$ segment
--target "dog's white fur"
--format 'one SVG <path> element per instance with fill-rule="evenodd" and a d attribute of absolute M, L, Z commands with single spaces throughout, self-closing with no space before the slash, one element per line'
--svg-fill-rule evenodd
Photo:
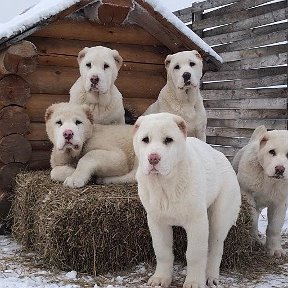
<path fill-rule="evenodd" d="M 113 82 L 115 82 L 123 61 L 117 50 L 112 50 L 106 47 L 100 46 L 90 48 L 86 47 L 78 53 L 78 61 L 81 75 L 71 88 L 70 91 L 70 102 L 78 104 L 87 104 L 93 113 L 94 121 L 99 124 L 123 124 L 125 123 L 123 102 L 121 94 Z M 91 79 L 97 79 L 97 83 L 92 84 Z"/>
<path fill-rule="evenodd" d="M 191 51 L 183 51 L 172 55 L 168 55 L 165 61 L 165 64 L 167 72 L 167 82 L 160 92 L 157 101 L 148 107 L 148 108 L 143 115 L 146 115 L 161 112 L 168 112 L 182 117 L 187 122 L 188 136 L 196 137 L 205 142 L 206 142 L 206 132 L 207 118 L 202 97 L 200 93 L 200 80 L 202 76 L 202 71 L 203 65 L 201 55 L 195 50 Z M 183 73 L 190 73 L 191 77 L 188 81 L 184 81 Z"/>
<path fill-rule="evenodd" d="M 132 143 L 133 131 L 133 126 L 127 125 L 109 125 L 93 124 L 93 118 L 87 105 L 80 105 L 69 103 L 54 104 L 47 109 L 45 117 L 46 121 L 46 130 L 49 138 L 54 145 L 51 156 L 51 178 L 54 180 L 64 182 L 64 185 L 74 188 L 83 187 L 90 179 L 94 174 L 97 178 L 99 183 L 113 183 L 134 182 L 135 178 L 133 170 L 135 166 L 135 156 Z M 73 136 L 67 140 L 64 136 L 66 132 Z M 106 182 L 104 177 L 108 177 Z"/>
<path fill-rule="evenodd" d="M 271 256 L 282 257 L 285 253 L 281 246 L 281 229 L 284 223 L 288 202 L 288 130 L 276 130 L 267 132 L 265 126 L 258 126 L 255 130 L 251 137 L 250 142 L 236 154 L 233 164 L 234 169 L 238 172 L 237 176 L 240 184 L 242 194 L 246 196 L 251 206 L 252 220 L 251 235 L 261 242 L 263 242 L 258 233 L 258 220 L 260 213 L 263 208 L 268 207 L 268 224 L 266 232 L 266 247 L 268 252 Z M 285 169 L 284 173 L 280 176 L 277 172 L 277 166 Z"/>
<path fill-rule="evenodd" d="M 139 162 L 136 177 L 138 184 L 138 190 L 140 198 L 147 212 L 147 217 L 157 261 L 156 273 L 150 278 L 148 284 L 155 286 L 169 287 L 172 279 L 173 256 L 172 245 L 173 241 L 172 226 L 182 226 L 186 230 L 188 243 L 186 256 L 187 260 L 187 276 L 183 287 L 188 288 L 204 287 L 206 280 L 210 287 L 218 283 L 219 269 L 223 251 L 223 243 L 231 226 L 235 223 L 239 212 L 241 199 L 239 186 L 236 175 L 230 163 L 224 155 L 198 139 L 190 137 L 186 138 L 187 128 L 185 122 L 181 117 L 167 113 L 160 113 L 139 117 L 135 125 L 135 132 L 133 141 L 135 153 Z M 159 162 L 155 166 L 148 161 L 154 157 L 158 158 Z"/>

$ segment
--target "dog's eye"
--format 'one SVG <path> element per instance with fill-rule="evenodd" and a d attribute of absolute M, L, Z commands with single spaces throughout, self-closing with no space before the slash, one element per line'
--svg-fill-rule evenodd
<path fill-rule="evenodd" d="M 196 65 L 195 64 L 194 62 L 190 62 L 190 66 L 192 67 Z"/>
<path fill-rule="evenodd" d="M 173 139 L 169 137 L 166 137 L 164 140 L 164 144 L 166 145 L 174 141 L 173 140 Z"/>
<path fill-rule="evenodd" d="M 80 120 L 76 120 L 75 123 L 77 125 L 82 124 L 82 122 Z"/>
<path fill-rule="evenodd" d="M 176 69 L 177 69 L 177 70 L 181 68 L 179 67 L 181 66 L 177 65 L 173 68 Z"/>
<path fill-rule="evenodd" d="M 61 120 L 60 120 L 56 122 L 56 124 L 62 126 L 62 124 L 63 124 Z"/>
<path fill-rule="evenodd" d="M 149 138 L 148 137 L 144 137 L 142 140 L 142 142 L 147 143 L 145 144 L 149 143 Z"/>
<path fill-rule="evenodd" d="M 286 155 L 287 159 L 288 157 L 288 152 Z"/>
<path fill-rule="evenodd" d="M 272 150 L 269 150 L 269 154 L 271 154 L 273 156 L 277 155 L 276 154 L 275 150 L 274 149 L 270 149 Z"/>
<path fill-rule="evenodd" d="M 106 62 L 104 65 L 104 70 L 110 67 Z"/>
<path fill-rule="evenodd" d="M 91 68 L 91 62 L 87 62 L 89 63 L 86 63 L 86 66 L 89 68 Z"/>

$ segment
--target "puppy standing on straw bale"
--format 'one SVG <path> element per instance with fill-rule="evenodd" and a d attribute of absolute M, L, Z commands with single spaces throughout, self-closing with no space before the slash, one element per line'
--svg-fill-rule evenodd
<path fill-rule="evenodd" d="M 64 185 L 72 188 L 83 187 L 90 179 L 94 175 L 100 178 L 105 177 L 112 177 L 110 183 L 120 183 L 122 178 L 127 182 L 133 182 L 135 178 L 131 172 L 135 159 L 132 141 L 133 127 L 129 125 L 107 125 L 93 124 L 93 118 L 90 110 L 87 105 L 80 105 L 69 103 L 52 104 L 46 111 L 45 117 L 46 123 L 46 129 L 49 139 L 54 145 L 51 156 L 51 178 L 54 180 L 64 182 Z"/>
<path fill-rule="evenodd" d="M 167 82 L 160 92 L 160 93 L 156 102 L 149 106 L 144 115 L 162 112 L 169 112 L 180 116 L 187 122 L 187 130 L 188 136 L 192 136 L 206 142 L 206 133 L 207 117 L 199 87 L 202 74 L 203 63 L 201 55 L 195 50 L 191 51 L 183 51 L 172 55 L 168 55 L 165 61 L 165 65 L 167 72 Z"/>
<path fill-rule="evenodd" d="M 118 72 L 122 65 L 123 60 L 117 50 L 113 50 L 109 48 L 100 46 L 90 48 L 86 47 L 78 53 L 78 62 L 80 70 L 80 75 L 81 75 L 71 88 L 70 91 L 70 102 L 78 104 L 87 104 L 90 108 L 95 122 L 101 124 L 123 124 L 125 123 L 123 102 L 121 94 L 114 83 L 116 80 Z"/>
<path fill-rule="evenodd" d="M 281 246 L 281 229 L 284 223 L 288 202 L 288 130 L 276 130 L 267 132 L 266 126 L 259 126 L 254 131 L 248 144 L 237 153 L 233 161 L 233 166 L 237 174 L 241 189 L 241 193 L 246 196 L 251 208 L 252 221 L 251 234 L 257 241 L 262 242 L 258 234 L 258 220 L 260 213 L 263 208 L 268 207 L 268 224 L 266 232 L 267 239 L 266 244 L 268 252 L 271 256 L 282 257 L 285 253 Z"/>
<path fill-rule="evenodd" d="M 188 243 L 186 255 L 187 261 L 187 275 L 183 287 L 188 288 L 199 288 L 205 287 L 206 280 L 209 288 L 218 283 L 220 262 L 222 257 L 224 241 L 231 227 L 236 221 L 239 212 L 241 199 L 239 186 L 236 175 L 230 163 L 222 153 L 215 150 L 207 144 L 195 138 L 186 137 L 187 133 L 186 123 L 181 117 L 167 113 L 160 113 L 140 117 L 135 124 L 135 132 L 133 141 L 135 152 L 139 162 L 136 178 L 138 182 L 138 191 L 141 201 L 147 212 L 147 218 L 157 262 L 155 274 L 149 280 L 148 285 L 168 287 L 172 281 L 173 261 L 173 252 L 172 247 L 173 243 L 172 226 L 181 226 L 186 230 Z"/>

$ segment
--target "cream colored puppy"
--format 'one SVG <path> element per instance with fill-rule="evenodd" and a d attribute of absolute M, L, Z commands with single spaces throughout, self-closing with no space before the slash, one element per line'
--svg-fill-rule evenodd
<path fill-rule="evenodd" d="M 108 177 L 109 183 L 135 182 L 135 178 L 131 172 L 134 166 L 135 158 L 132 141 L 133 127 L 129 125 L 107 125 L 93 124 L 93 118 L 87 105 L 80 105 L 69 103 L 54 104 L 47 109 L 45 117 L 46 121 L 46 130 L 49 138 L 54 145 L 51 156 L 51 178 L 54 180 L 64 182 L 64 185 L 74 188 L 83 187 L 90 179 L 94 175 L 99 178 L 97 182 L 106 183 L 102 178 Z"/>
<path fill-rule="evenodd" d="M 144 115 L 162 112 L 169 112 L 180 116 L 187 122 L 187 130 L 188 136 L 192 136 L 206 142 L 206 132 L 207 118 L 205 109 L 203 105 L 203 100 L 200 91 L 200 80 L 202 76 L 202 72 L 203 64 L 201 55 L 195 50 L 191 51 L 183 51 L 172 55 L 168 55 L 165 61 L 165 64 L 167 72 L 167 82 L 160 92 L 157 101 L 148 107 Z"/>
<path fill-rule="evenodd" d="M 266 232 L 266 246 L 269 254 L 278 257 L 282 257 L 285 253 L 281 246 L 281 229 L 284 223 L 288 202 L 288 130 L 276 130 L 267 132 L 265 126 L 258 126 L 255 130 L 249 143 L 236 154 L 233 164 L 234 169 L 238 172 L 237 176 L 240 184 L 242 194 L 246 196 L 251 206 L 252 220 L 251 235 L 261 242 L 262 242 L 258 235 L 258 220 L 260 213 L 263 208 L 268 207 L 268 224 Z"/>
<path fill-rule="evenodd" d="M 239 212 L 241 199 L 239 186 L 236 175 L 230 163 L 224 155 L 198 139 L 187 137 L 187 130 L 186 123 L 181 117 L 167 113 L 161 113 L 139 117 L 135 125 L 135 132 L 133 141 L 135 153 L 139 162 L 136 177 L 138 184 L 138 192 L 143 205 L 147 212 L 147 217 L 157 261 L 156 271 L 153 276 L 149 279 L 148 284 L 154 286 L 168 287 L 172 281 L 173 261 L 173 243 L 172 226 L 182 226 L 187 231 L 187 275 L 183 287 L 188 288 L 194 288 L 205 287 L 205 282 L 210 287 L 218 284 L 219 274 L 219 268 L 223 251 L 223 244 L 229 230 L 236 221 Z"/>
<path fill-rule="evenodd" d="M 123 61 L 117 50 L 112 50 L 108 48 L 100 46 L 88 48 L 86 47 L 78 53 L 78 62 L 80 70 L 80 75 L 81 75 L 71 88 L 70 91 L 70 103 L 85 104 L 89 105 L 93 115 L 94 121 L 99 124 L 125 124 L 122 96 L 114 83 L 116 80 L 118 73 Z"/>

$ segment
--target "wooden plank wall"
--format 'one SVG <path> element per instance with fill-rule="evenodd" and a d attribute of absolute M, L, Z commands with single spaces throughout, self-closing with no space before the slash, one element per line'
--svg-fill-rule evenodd
<path fill-rule="evenodd" d="M 219 72 L 208 72 L 203 76 L 202 92 L 208 117 L 208 142 L 213 145 L 231 159 L 239 149 L 247 143 L 252 132 L 258 125 L 265 124 L 268 129 L 287 129 L 288 116 L 287 109 L 287 40 L 288 24 L 286 19 L 287 11 L 287 0 L 278 1 L 256 0 L 209 0 L 203 2 L 195 3 L 190 7 L 174 13 L 181 19 L 208 44 L 223 58 L 224 64 Z"/>
<path fill-rule="evenodd" d="M 142 114 L 155 99 L 166 82 L 166 73 L 164 65 L 165 58 L 171 52 L 145 30 L 137 26 L 120 26 L 100 25 L 86 21 L 78 22 L 67 20 L 62 20 L 47 26 L 28 37 L 27 40 L 31 41 L 37 48 L 39 56 L 39 65 L 35 72 L 25 77 L 31 88 L 31 95 L 26 106 L 31 122 L 31 133 L 27 136 L 32 146 L 32 156 L 28 166 L 33 169 L 44 168 L 49 168 L 49 161 L 51 145 L 47 138 L 44 121 L 44 114 L 47 107 L 53 103 L 69 101 L 69 90 L 79 76 L 77 57 L 79 51 L 86 47 L 102 45 L 113 49 L 117 49 L 125 61 L 120 71 L 116 84 L 124 98 L 124 105 L 138 116 Z"/>

